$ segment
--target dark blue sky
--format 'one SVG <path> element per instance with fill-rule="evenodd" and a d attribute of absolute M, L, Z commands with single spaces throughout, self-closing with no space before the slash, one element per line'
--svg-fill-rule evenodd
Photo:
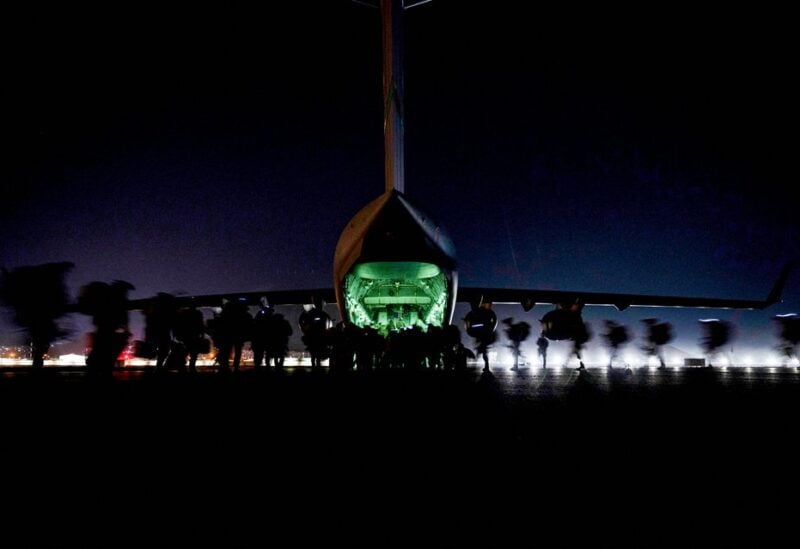
<path fill-rule="evenodd" d="M 479 2 L 434 1 L 407 13 L 406 92 L 406 195 L 448 229 L 458 251 L 461 284 L 740 298 L 764 298 L 783 264 L 799 254 L 796 202 L 786 194 L 793 184 L 793 131 L 797 124 L 788 15 L 730 11 L 702 13 L 673 5 L 636 10 L 592 12 L 531 8 L 513 1 Z M 136 286 L 135 298 L 161 291 L 200 293 L 330 286 L 333 251 L 341 229 L 358 209 L 383 191 L 379 16 L 376 10 L 343 0 L 299 3 L 265 10 L 97 12 L 10 13 L 4 44 L 2 203 L 0 264 L 10 267 L 62 259 L 77 264 L 68 279 L 73 292 L 90 280 L 126 279 Z M 795 274 L 785 292 L 786 303 L 761 313 L 642 310 L 619 315 L 605 309 L 586 313 L 589 319 L 613 317 L 638 329 L 642 316 L 658 316 L 680 322 L 685 346 L 697 342 L 696 318 L 718 316 L 738 321 L 742 340 L 772 344 L 772 314 L 800 309 L 800 274 Z M 543 308 L 508 313 L 529 320 L 540 318 Z"/>

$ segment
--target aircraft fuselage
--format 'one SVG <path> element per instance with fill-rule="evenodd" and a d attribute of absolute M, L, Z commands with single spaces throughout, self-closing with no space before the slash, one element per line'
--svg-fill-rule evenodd
<path fill-rule="evenodd" d="M 457 275 L 454 248 L 449 238 L 424 214 L 410 204 L 403 194 L 391 189 L 358 212 L 344 229 L 337 245 L 334 261 L 334 281 L 337 301 L 342 318 L 360 327 L 370 326 L 382 333 L 417 326 L 424 329 L 428 326 L 442 326 L 451 322 L 457 293 Z"/>

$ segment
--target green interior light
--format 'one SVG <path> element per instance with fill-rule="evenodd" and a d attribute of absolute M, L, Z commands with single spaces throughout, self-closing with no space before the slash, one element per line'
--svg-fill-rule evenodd
<path fill-rule="evenodd" d="M 349 321 L 360 327 L 371 326 L 384 335 L 390 331 L 416 326 L 426 329 L 428 325 L 442 326 L 447 302 L 447 277 L 436 264 L 420 262 L 370 262 L 356 264 L 345 277 L 344 286 L 344 297 L 347 302 Z"/>

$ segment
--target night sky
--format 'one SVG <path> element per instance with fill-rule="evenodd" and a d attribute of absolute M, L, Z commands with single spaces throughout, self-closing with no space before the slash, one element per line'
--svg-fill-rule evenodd
<path fill-rule="evenodd" d="M 535 8 L 516 1 L 472 2 L 437 0 L 409 11 L 406 18 L 406 196 L 448 230 L 458 252 L 460 285 L 764 299 L 783 265 L 800 254 L 796 201 L 786 195 L 795 185 L 797 91 L 788 14 L 731 10 L 702 12 L 673 5 L 621 11 Z M 332 286 L 332 254 L 342 228 L 360 208 L 383 191 L 383 163 L 380 22 L 378 10 L 344 0 L 290 2 L 267 8 L 121 9 L 8 12 L 3 39 L 3 147 L 0 265 L 10 267 L 67 259 L 77 265 L 67 278 L 73 295 L 88 281 L 125 279 L 137 286 L 131 297 L 147 297 L 161 291 L 199 294 Z M 761 312 L 587 309 L 585 317 L 601 332 L 599 318 L 614 318 L 641 334 L 641 318 L 654 315 L 678 325 L 676 346 L 691 353 L 699 338 L 697 318 L 727 318 L 739 325 L 737 345 L 768 348 L 775 344 L 773 314 L 800 311 L 800 272 L 793 273 L 782 304 Z M 530 313 L 505 308 L 498 314 L 535 322 L 548 308 L 540 305 Z"/>

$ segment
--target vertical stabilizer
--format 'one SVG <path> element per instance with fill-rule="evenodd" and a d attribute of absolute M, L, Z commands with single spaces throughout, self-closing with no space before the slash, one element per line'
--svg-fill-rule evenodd
<path fill-rule="evenodd" d="M 385 182 L 385 190 L 404 192 L 404 136 L 403 103 L 404 86 L 403 75 L 403 0 L 381 0 L 380 4 L 383 30 L 383 88 L 384 110 Z"/>

